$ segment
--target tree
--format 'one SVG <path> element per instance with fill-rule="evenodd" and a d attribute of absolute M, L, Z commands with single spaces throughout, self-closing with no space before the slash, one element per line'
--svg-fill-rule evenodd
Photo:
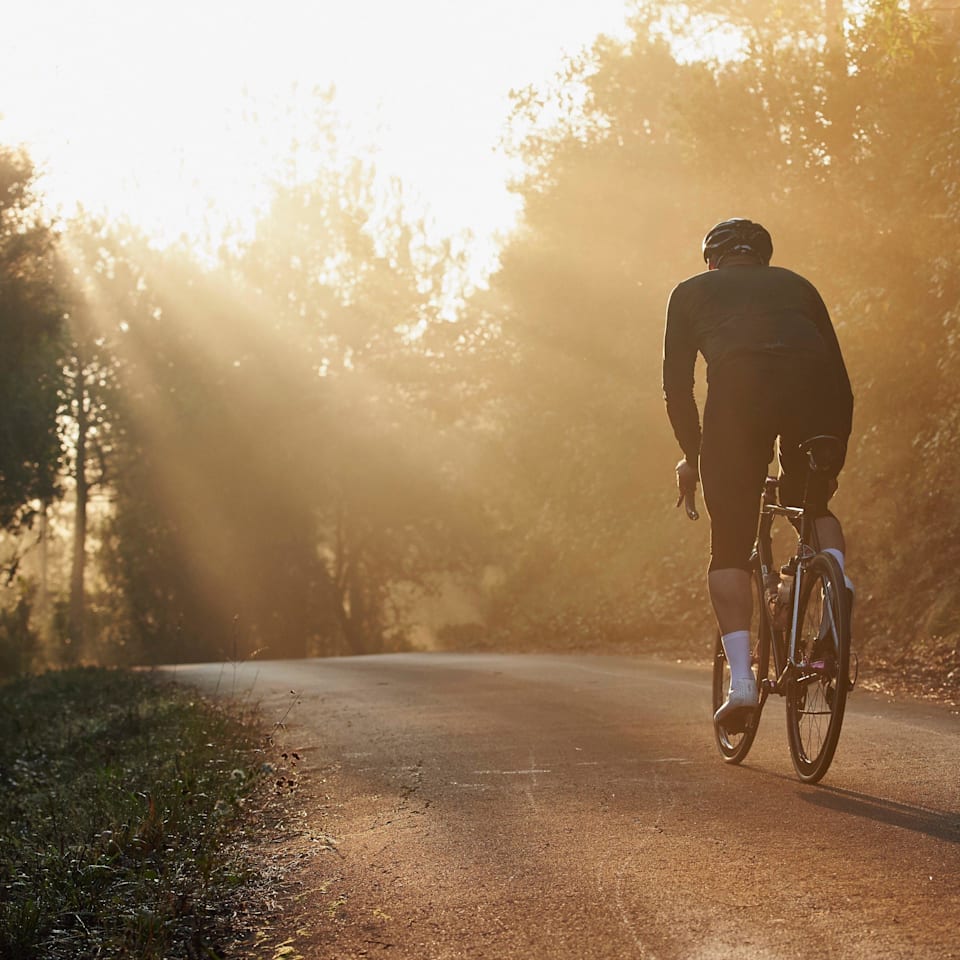
<path fill-rule="evenodd" d="M 420 583 L 465 552 L 466 508 L 447 478 L 451 455 L 433 407 L 431 360 L 421 342 L 441 308 L 449 264 L 445 249 L 433 250 L 395 209 L 378 210 L 367 171 L 357 166 L 345 173 L 281 187 L 252 244 L 216 267 L 200 267 L 185 250 L 158 251 L 124 231 L 92 232 L 71 243 L 84 280 L 85 299 L 75 318 L 93 337 L 75 341 L 77 363 L 70 366 L 70 430 L 78 438 L 96 409 L 98 435 L 109 426 L 112 515 L 105 526 L 101 563 L 108 589 L 96 602 L 112 614 L 111 639 L 120 657 L 136 659 L 213 658 L 264 651 L 273 656 L 371 651 L 402 642 L 403 622 L 397 613 L 401 584 Z M 87 448 L 75 442 L 77 464 Z M 100 477 L 91 467 L 80 476 Z"/>
<path fill-rule="evenodd" d="M 579 98 L 559 96 L 551 108 L 566 104 L 578 115 L 564 118 L 555 134 L 538 126 L 530 114 L 544 108 L 544 97 L 528 90 L 519 104 L 517 121 L 536 132 L 530 151 L 549 161 L 516 185 L 524 201 L 524 225 L 501 255 L 502 269 L 492 280 L 490 293 L 477 299 L 477 309 L 498 315 L 509 350 L 496 382 L 503 399 L 500 422 L 506 467 L 497 486 L 508 506 L 505 527 L 513 530 L 501 619 L 515 625 L 523 617 L 564 644 L 601 625 L 607 633 L 635 619 L 642 604 L 648 626 L 658 614 L 635 588 L 644 575 L 656 584 L 644 593 L 658 597 L 664 557 L 673 551 L 666 523 L 674 518 L 663 510 L 670 492 L 643 471 L 644 463 L 663 462 L 668 481 L 673 445 L 663 419 L 659 369 L 663 309 L 671 275 L 678 278 L 695 266 L 694 256 L 684 257 L 683 236 L 691 232 L 690 183 L 682 182 L 685 159 L 675 120 L 674 101 L 702 80 L 699 70 L 678 64 L 665 41 L 639 35 L 627 50 L 603 42 L 566 83 L 586 88 Z"/>
<path fill-rule="evenodd" d="M 104 245 L 107 235 L 105 224 L 81 218 L 68 224 L 62 249 L 70 282 L 65 294 L 66 306 L 60 422 L 65 446 L 64 478 L 73 490 L 73 525 L 68 597 L 63 628 L 73 658 L 83 653 L 87 638 L 87 594 L 88 538 L 91 496 L 97 489 L 105 493 L 109 485 L 114 449 L 115 412 L 118 401 L 118 365 L 114 340 L 120 331 L 102 299 L 102 289 L 108 280 L 103 274 L 115 270 L 116 263 Z"/>
<path fill-rule="evenodd" d="M 303 494 L 311 480 L 297 469 L 296 454 L 305 442 L 301 366 L 291 346 L 275 339 L 270 325 L 238 278 L 218 269 L 202 268 L 182 251 L 157 252 L 135 239 L 113 247 L 116 276 L 129 276 L 108 297 L 122 319 L 123 332 L 116 342 L 122 395 L 118 408 L 121 437 L 114 473 L 115 511 L 107 529 L 104 565 L 119 613 L 117 641 L 141 659 L 242 657 L 263 649 L 273 656 L 305 656 L 327 592 L 314 540 L 314 522 Z"/>
<path fill-rule="evenodd" d="M 407 220 L 397 198 L 378 199 L 373 168 L 359 161 L 342 166 L 330 162 L 314 181 L 279 185 L 271 207 L 237 267 L 259 296 L 262 316 L 269 317 L 276 342 L 292 343 L 297 360 L 286 365 L 284 376 L 299 384 L 313 411 L 300 424 L 296 473 L 309 480 L 310 505 L 330 585 L 338 636 L 326 641 L 355 654 L 380 649 L 402 625 L 391 611 L 400 583 L 418 583 L 452 562 L 454 530 L 463 531 L 466 508 L 448 482 L 444 432 L 432 403 L 432 359 L 423 348 L 431 327 L 438 324 L 448 279 L 458 266 L 448 247 L 433 248 L 425 240 L 422 225 Z M 305 435 L 316 437 L 314 446 L 302 443 Z"/>
<path fill-rule="evenodd" d="M 23 151 L 0 150 L 0 528 L 14 531 L 30 525 L 37 514 L 39 504 L 50 500 L 58 494 L 57 477 L 61 453 L 57 427 L 57 413 L 62 380 L 60 365 L 64 327 L 63 287 L 54 228 L 41 211 L 34 190 L 34 168 Z"/>
<path fill-rule="evenodd" d="M 922 442 L 940 471 L 957 435 L 949 414 L 956 381 L 952 320 L 958 300 L 954 264 L 941 239 L 955 194 L 953 138 L 944 135 L 944 118 L 955 115 L 956 50 L 948 35 L 889 0 L 877 0 L 855 16 L 838 5 L 796 4 L 774 17 L 760 5 L 703 1 L 671 21 L 671 5 L 641 4 L 628 44 L 600 43 L 550 90 L 526 91 L 518 101 L 519 157 L 534 161 L 516 185 L 524 201 L 524 225 L 508 245 L 488 296 L 515 360 L 501 370 L 507 396 L 501 418 L 511 471 L 504 479 L 524 528 L 512 556 L 530 556 L 509 582 L 528 611 L 545 595 L 543 616 L 568 608 L 578 631 L 607 595 L 618 612 L 632 607 L 633 631 L 677 631 L 689 608 L 707 610 L 704 596 L 675 584 L 700 583 L 704 532 L 678 523 L 670 505 L 670 465 L 678 455 L 661 408 L 659 370 L 663 307 L 672 284 L 700 268 L 696 243 L 710 224 L 735 214 L 755 217 L 771 227 L 777 261 L 809 276 L 825 292 L 858 392 L 855 447 L 842 489 L 859 507 L 849 526 L 858 554 L 886 555 L 882 543 L 899 539 L 884 512 L 867 508 L 882 488 L 910 486 L 914 503 L 934 503 L 923 490 L 937 481 L 914 464 Z M 743 58 L 691 60 L 700 30 L 723 21 L 740 31 Z M 863 570 L 863 596 L 874 583 L 889 582 L 892 595 L 923 566 L 918 552 L 898 551 L 897 574 Z M 650 470 L 630 469 L 631 457 L 650 463 Z"/>

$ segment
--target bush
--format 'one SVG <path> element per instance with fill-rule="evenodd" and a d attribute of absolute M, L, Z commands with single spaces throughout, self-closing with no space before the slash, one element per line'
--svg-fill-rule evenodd
<path fill-rule="evenodd" d="M 26 584 L 21 584 L 18 599 L 12 607 L 0 608 L 0 678 L 8 678 L 21 676 L 30 672 L 35 663 L 39 646 L 38 632 L 31 627 L 31 617 L 35 588 Z"/>

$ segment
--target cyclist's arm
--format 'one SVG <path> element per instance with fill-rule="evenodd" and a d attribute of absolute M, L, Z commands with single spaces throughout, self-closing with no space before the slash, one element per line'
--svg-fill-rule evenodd
<path fill-rule="evenodd" d="M 668 416 L 679 444 L 688 463 L 696 469 L 698 461 L 701 438 L 700 418 L 694 394 L 694 376 L 697 348 L 689 318 L 682 306 L 682 298 L 675 288 L 668 303 L 663 352 L 663 390 Z"/>
<path fill-rule="evenodd" d="M 837 337 L 826 306 L 819 294 L 811 284 L 811 289 L 814 296 L 814 321 L 822 339 L 827 346 L 834 372 L 835 380 L 838 386 L 839 406 L 836 412 L 837 418 L 837 429 L 845 443 L 848 439 L 852 428 L 853 398 L 851 385 Z"/>

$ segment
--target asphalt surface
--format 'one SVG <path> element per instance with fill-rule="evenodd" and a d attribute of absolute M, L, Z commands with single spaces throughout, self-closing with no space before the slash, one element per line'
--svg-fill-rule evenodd
<path fill-rule="evenodd" d="M 812 787 L 796 780 L 788 753 L 782 700 L 770 699 L 752 753 L 741 767 L 724 764 L 712 741 L 708 669 L 634 658 L 594 656 L 408 654 L 375 657 L 176 667 L 178 678 L 223 695 L 258 703 L 283 749 L 301 759 L 289 820 L 265 840 L 265 857 L 289 854 L 274 921 L 276 939 L 262 955 L 295 958 L 633 958 L 671 960 L 960 957 L 960 718 L 944 708 L 852 692 L 836 758 L 823 783 Z"/>

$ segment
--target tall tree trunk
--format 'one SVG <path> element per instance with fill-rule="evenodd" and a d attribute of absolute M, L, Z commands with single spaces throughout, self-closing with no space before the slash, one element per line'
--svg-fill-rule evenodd
<path fill-rule="evenodd" d="M 82 651 L 85 639 L 86 602 L 85 583 L 87 520 L 89 493 L 87 478 L 87 434 L 88 428 L 85 389 L 79 375 L 76 390 L 76 407 L 77 437 L 75 457 L 75 509 L 68 617 L 68 640 L 72 647 L 71 656 L 76 657 Z"/>
<path fill-rule="evenodd" d="M 38 605 L 38 611 L 46 631 L 47 625 L 49 606 L 49 502 L 45 500 L 41 504 L 40 523 L 40 585 Z"/>
<path fill-rule="evenodd" d="M 351 654 L 363 654 L 369 652 L 366 631 L 365 607 L 362 588 L 355 564 L 351 559 L 345 559 L 341 571 L 341 579 L 334 584 L 335 594 L 336 618 L 342 635 Z"/>

